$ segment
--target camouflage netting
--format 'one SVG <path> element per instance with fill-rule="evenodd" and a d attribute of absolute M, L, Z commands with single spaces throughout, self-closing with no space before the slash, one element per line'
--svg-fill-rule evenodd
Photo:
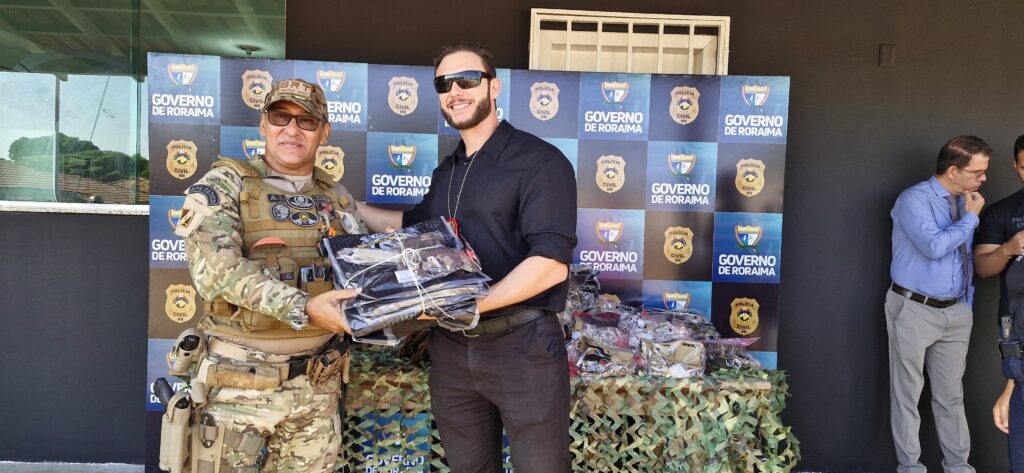
<path fill-rule="evenodd" d="M 640 376 L 610 377 L 584 383 L 572 378 L 571 445 L 575 471 L 714 472 L 789 472 L 800 458 L 799 442 L 780 419 L 788 389 L 784 372 L 720 370 L 713 375 L 686 379 Z M 362 351 L 354 355 L 346 400 L 347 416 L 342 451 L 350 453 L 345 472 L 449 471 L 443 462 L 443 450 L 430 414 L 427 381 L 428 366 L 411 363 L 384 352 Z"/>

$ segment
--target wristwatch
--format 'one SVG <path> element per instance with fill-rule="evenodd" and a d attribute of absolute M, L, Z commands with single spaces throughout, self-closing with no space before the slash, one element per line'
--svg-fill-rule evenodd
<path fill-rule="evenodd" d="M 290 310 L 285 316 L 287 321 L 293 329 L 299 331 L 307 327 L 309 323 L 309 319 L 308 315 L 305 311 L 305 306 L 309 299 L 309 295 L 301 294 L 296 297 L 296 298 Z"/>

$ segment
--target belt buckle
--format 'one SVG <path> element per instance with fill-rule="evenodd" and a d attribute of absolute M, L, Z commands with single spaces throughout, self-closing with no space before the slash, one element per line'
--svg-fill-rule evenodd
<path fill-rule="evenodd" d="M 460 330 L 456 330 L 453 332 L 459 332 L 464 336 L 470 338 L 477 338 L 481 336 L 483 334 L 470 334 L 469 331 L 474 329 L 464 329 Z"/>

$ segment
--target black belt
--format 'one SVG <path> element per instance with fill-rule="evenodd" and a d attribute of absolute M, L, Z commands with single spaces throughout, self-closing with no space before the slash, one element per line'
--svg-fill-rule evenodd
<path fill-rule="evenodd" d="M 935 308 L 947 308 L 957 303 L 958 299 L 951 299 L 947 300 L 934 298 L 921 294 L 900 286 L 893 282 L 891 285 L 891 290 L 895 293 L 905 297 L 913 301 Z"/>
<path fill-rule="evenodd" d="M 290 380 L 309 373 L 309 368 L 311 364 L 315 363 L 317 358 L 323 356 L 332 349 L 336 349 L 343 354 L 347 352 L 351 339 L 347 336 L 344 337 L 335 335 L 316 354 L 290 357 L 287 362 L 289 366 L 287 379 Z"/>
<path fill-rule="evenodd" d="M 453 331 L 456 333 L 471 337 L 486 335 L 502 331 L 508 331 L 515 327 L 551 314 L 549 311 L 537 309 L 522 309 L 514 313 L 507 315 L 485 318 L 481 317 L 476 327 L 469 330 L 465 330 Z"/>

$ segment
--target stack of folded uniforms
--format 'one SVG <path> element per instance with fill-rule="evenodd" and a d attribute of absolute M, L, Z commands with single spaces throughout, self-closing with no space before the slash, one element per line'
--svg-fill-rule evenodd
<path fill-rule="evenodd" d="M 475 300 L 487 294 L 489 277 L 482 273 L 479 261 L 468 245 L 455 234 L 444 218 L 430 220 L 390 233 L 341 235 L 324 239 L 323 249 L 331 261 L 334 271 L 334 283 L 337 288 L 363 288 L 357 299 L 347 305 L 345 312 L 355 341 L 396 346 L 406 337 L 436 323 L 454 330 L 474 328 L 478 321 Z"/>

